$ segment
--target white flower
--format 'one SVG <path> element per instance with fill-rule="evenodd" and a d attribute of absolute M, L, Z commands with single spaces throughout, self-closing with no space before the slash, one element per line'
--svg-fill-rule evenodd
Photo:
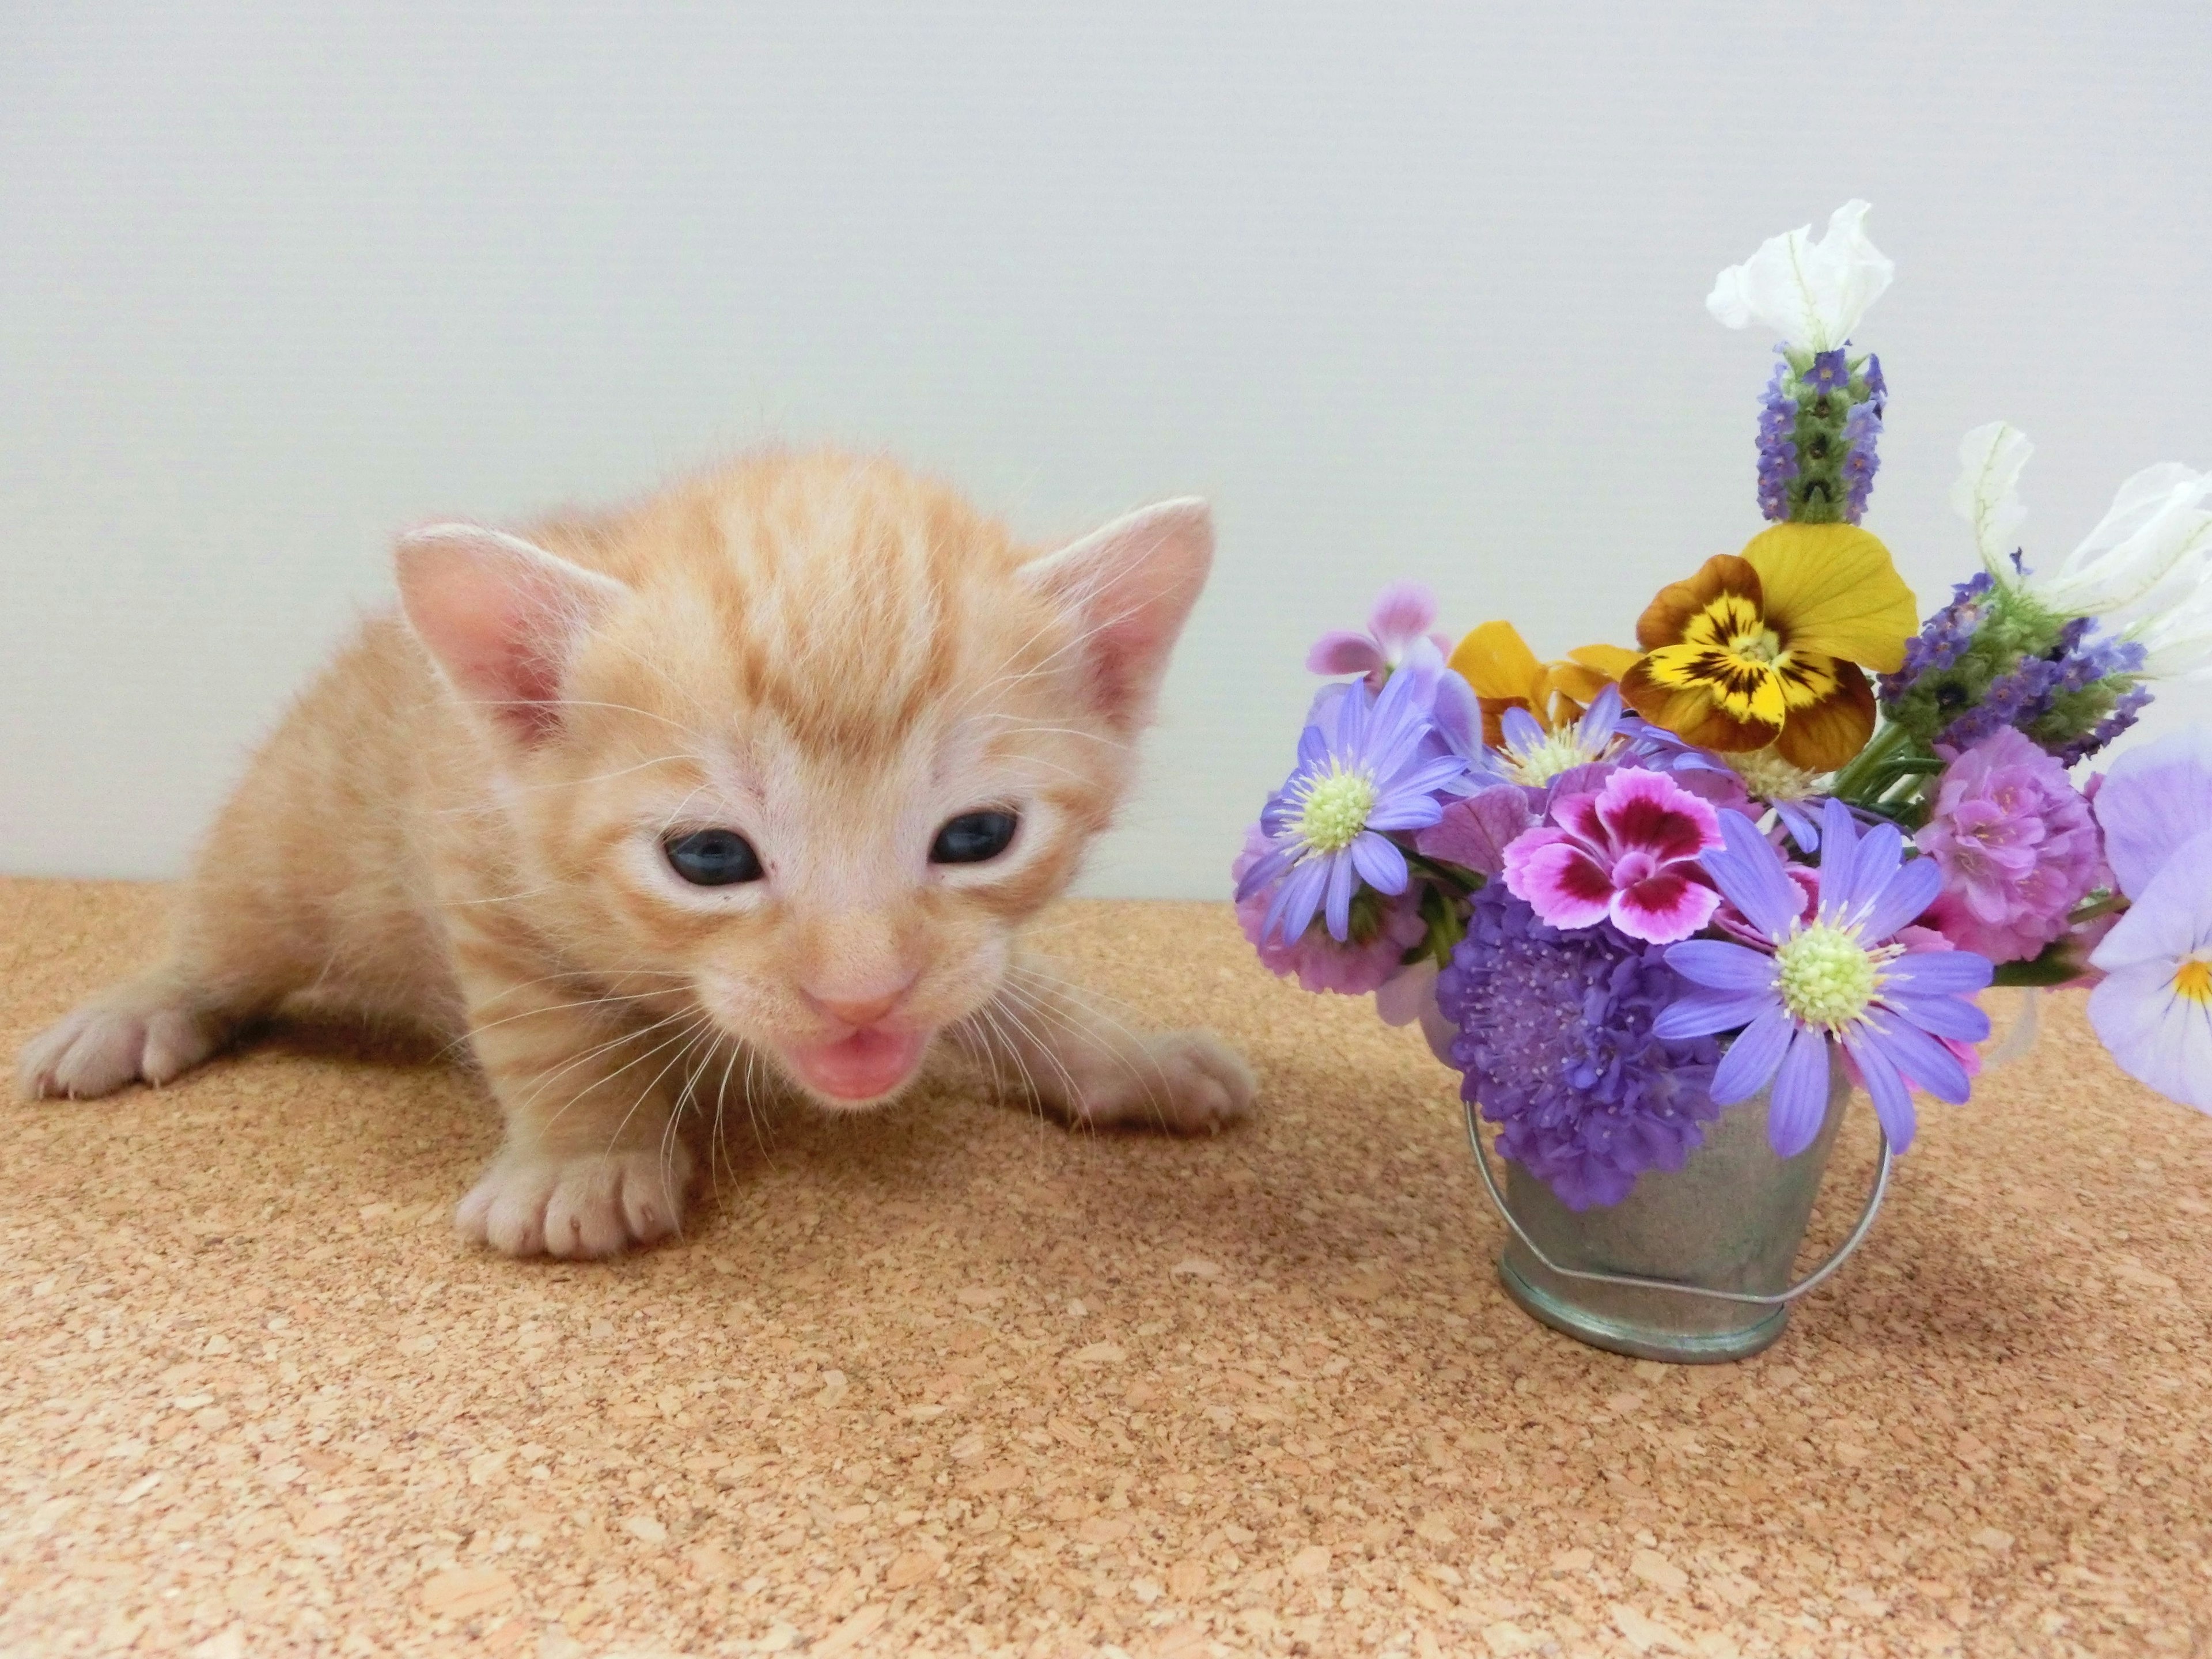
<path fill-rule="evenodd" d="M 2019 580 L 2008 556 L 2019 544 L 2017 532 L 2027 514 L 2018 492 L 2018 478 L 2034 447 L 2025 435 L 2004 422 L 1996 422 L 1974 428 L 1966 434 L 1959 451 L 1962 471 L 1949 495 L 1953 508 L 1972 526 L 1983 565 L 2001 582 L 2015 586 Z"/>
<path fill-rule="evenodd" d="M 2123 483 L 2108 514 L 2053 574 L 2036 585 L 2037 595 L 2054 609 L 2069 615 L 2102 615 L 2148 599 L 2171 579 L 2185 572 L 2187 562 L 2212 546 L 2212 514 L 2199 506 L 2212 491 L 2212 477 L 2176 463 L 2161 463 L 2135 474 Z M 2183 594 L 2171 592 L 2164 596 L 2169 605 Z"/>
<path fill-rule="evenodd" d="M 1843 346 L 1869 308 L 1892 282 L 1895 266 L 1867 240 L 1863 223 L 1870 204 L 1855 199 L 1836 210 L 1820 242 L 1810 241 L 1810 225 L 1767 240 L 1747 263 L 1722 270 L 1706 302 L 1711 314 L 1727 326 L 1741 329 L 1755 320 L 1779 335 L 1785 344 L 1802 351 L 1825 351 Z"/>
<path fill-rule="evenodd" d="M 2180 601 L 2129 630 L 2129 636 L 2141 643 L 2148 653 L 2140 672 L 2144 678 L 2168 680 L 2202 676 L 2212 668 L 2212 571 L 2200 559 L 2191 572 L 2195 580 L 2189 592 Z"/>
<path fill-rule="evenodd" d="M 2108 514 L 2054 572 L 2034 579 L 2022 578 L 2010 560 L 2026 512 L 2018 491 L 2018 478 L 2034 447 L 2019 430 L 2000 421 L 1968 432 L 1960 451 L 1962 471 L 1950 494 L 1953 508 L 1972 526 L 1981 562 L 2002 585 L 2023 592 L 2050 611 L 2065 616 L 2102 616 L 2132 608 L 2137 614 L 2122 635 L 2143 642 L 2155 663 L 2145 673 L 2166 678 L 2212 662 L 2212 598 L 2205 592 L 2212 574 L 2212 514 L 2199 505 L 2212 495 L 2212 477 L 2176 463 L 2163 463 L 2137 472 L 2123 483 Z"/>

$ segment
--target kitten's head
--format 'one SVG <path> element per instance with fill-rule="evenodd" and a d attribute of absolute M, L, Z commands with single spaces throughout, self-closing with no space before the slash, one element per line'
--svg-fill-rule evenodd
<path fill-rule="evenodd" d="M 910 1081 L 933 1036 L 977 1012 L 1000 990 L 1018 927 L 1065 888 L 1122 795 L 1169 653 L 1209 569 L 1212 532 L 1204 503 L 1181 500 L 1139 512 L 1054 551 L 1024 550 L 951 492 L 880 463 L 822 456 L 757 459 L 696 481 L 615 519 L 546 526 L 531 541 L 467 526 L 437 526 L 404 538 L 397 560 L 406 616 L 470 715 L 498 807 L 455 826 L 466 857 L 508 860 L 516 926 L 537 928 L 568 963 L 665 1012 L 673 1004 L 770 1056 L 821 1101 L 851 1106 L 890 1097 Z"/>

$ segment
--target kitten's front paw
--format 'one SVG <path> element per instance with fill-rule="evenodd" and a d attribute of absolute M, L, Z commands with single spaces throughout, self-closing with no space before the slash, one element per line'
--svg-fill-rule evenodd
<path fill-rule="evenodd" d="M 220 1044 L 222 1032 L 203 1010 L 180 994 L 173 981 L 158 975 L 117 986 L 80 1006 L 26 1045 L 18 1060 L 17 1085 L 26 1097 L 89 1098 L 106 1095 L 137 1080 L 161 1085 L 208 1058 Z"/>
<path fill-rule="evenodd" d="M 1145 1039 L 1142 1048 L 1114 1073 L 1085 1087 L 1076 1115 L 1093 1126 L 1161 1129 L 1178 1134 L 1215 1133 L 1249 1115 L 1256 1095 L 1257 1081 L 1242 1058 L 1209 1031 L 1165 1033 Z"/>
<path fill-rule="evenodd" d="M 544 1254 L 563 1258 L 605 1257 L 658 1241 L 678 1231 L 694 1161 L 689 1150 L 678 1142 L 663 1151 L 631 1151 L 562 1158 L 502 1152 L 456 1209 L 456 1226 L 463 1237 L 513 1255 Z"/>

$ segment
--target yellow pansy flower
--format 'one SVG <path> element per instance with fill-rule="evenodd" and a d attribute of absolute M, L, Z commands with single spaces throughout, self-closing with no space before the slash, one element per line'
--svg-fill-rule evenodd
<path fill-rule="evenodd" d="M 1875 697 L 1863 668 L 1892 673 L 1902 666 L 1905 644 L 1918 627 L 1916 602 L 1881 540 L 1853 525 L 1791 523 L 1774 526 L 1752 539 L 1741 556 L 1716 555 L 1692 578 L 1662 589 L 1639 619 L 1637 635 L 1644 652 L 1620 677 L 1623 698 L 1645 718 L 1703 747 L 1729 753 L 1772 747 L 1783 761 L 1811 772 L 1832 772 L 1863 748 L 1875 725 Z"/>

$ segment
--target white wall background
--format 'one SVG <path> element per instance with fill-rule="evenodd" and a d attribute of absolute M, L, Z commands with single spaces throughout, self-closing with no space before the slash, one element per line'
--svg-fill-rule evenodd
<path fill-rule="evenodd" d="M 2032 434 L 2030 553 L 2070 549 L 2126 472 L 2162 458 L 2212 465 L 2211 9 L 2202 3 L 1866 6 L 842 5 L 266 5 L 201 0 L 191 6 L 8 7 L 0 46 L 0 870 L 41 874 L 171 874 L 280 703 L 362 609 L 385 599 L 389 533 L 428 514 L 518 515 L 554 501 L 623 495 L 713 453 L 770 435 L 883 446 L 951 477 L 1031 534 L 1073 532 L 1142 499 L 1202 490 L 1218 502 L 1223 556 L 1174 673 L 1146 792 L 1092 871 L 1093 892 L 1220 896 L 1240 828 L 1285 766 L 1306 696 L 1303 650 L 1397 573 L 1430 580 L 1455 628 L 1507 615 L 1545 652 L 1631 630 L 1650 592 L 1755 531 L 1752 443 L 1766 342 L 1712 325 L 1700 303 L 1716 269 L 1858 193 L 1900 277 L 1859 337 L 1881 353 L 1894 392 L 1870 522 L 1929 604 L 1972 557 L 1943 502 L 1962 430 L 2002 415 Z M 2163 720 L 2212 715 L 2201 692 L 2172 697 Z"/>

